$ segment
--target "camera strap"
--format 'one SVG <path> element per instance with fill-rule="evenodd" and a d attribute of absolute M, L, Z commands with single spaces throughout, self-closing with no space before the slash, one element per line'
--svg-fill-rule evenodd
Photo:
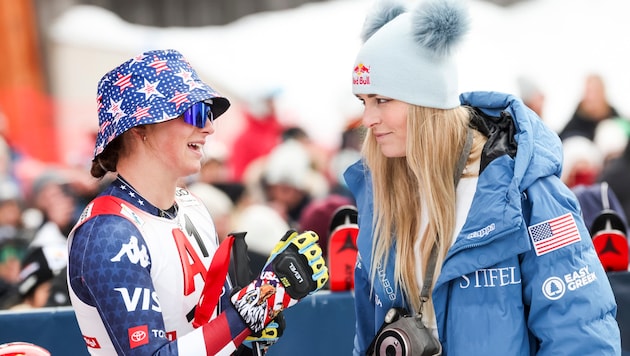
<path fill-rule="evenodd" d="M 423 304 L 429 300 L 437 258 L 437 244 L 434 243 L 431 250 L 424 279 L 420 297 L 421 297 L 421 312 L 422 310 Z M 473 133 L 471 128 L 468 128 L 466 140 L 457 164 L 454 177 L 454 186 L 456 188 L 462 175 L 472 148 L 473 140 Z"/>

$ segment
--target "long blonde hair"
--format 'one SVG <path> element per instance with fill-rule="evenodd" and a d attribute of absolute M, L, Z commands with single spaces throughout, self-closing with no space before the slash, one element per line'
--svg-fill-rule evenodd
<path fill-rule="evenodd" d="M 417 285 L 414 248 L 419 237 L 422 206 L 427 208 L 428 224 L 420 244 L 422 271 L 426 271 L 427 262 L 433 243 L 437 243 L 438 255 L 434 280 L 438 276 L 442 262 L 451 244 L 451 238 L 454 234 L 456 194 L 454 180 L 455 170 L 465 142 L 471 115 L 469 108 L 461 107 L 445 110 L 410 105 L 407 123 L 406 157 L 388 158 L 382 154 L 373 136 L 367 133 L 362 150 L 373 177 L 374 210 L 371 275 L 373 285 L 379 266 L 387 266 L 389 253 L 395 242 L 395 260 L 394 275 L 396 287 L 401 287 L 414 311 L 420 311 L 420 291 Z M 466 165 L 479 160 L 486 138 L 474 129 L 473 146 Z M 433 313 L 432 303 L 423 311 Z"/>

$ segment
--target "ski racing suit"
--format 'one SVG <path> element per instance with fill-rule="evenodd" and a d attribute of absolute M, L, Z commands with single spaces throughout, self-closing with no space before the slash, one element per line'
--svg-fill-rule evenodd
<path fill-rule="evenodd" d="M 89 352 L 93 355 L 230 355 L 251 332 L 229 300 L 230 278 L 225 279 L 218 305 L 211 321 L 195 329 L 192 324 L 195 308 L 203 291 L 207 271 L 219 244 L 212 220 L 205 206 L 185 189 L 178 188 L 175 199 L 179 210 L 174 218 L 160 214 L 161 210 L 145 201 L 117 179 L 87 206 L 68 240 L 69 252 L 68 286 L 78 323 Z"/>

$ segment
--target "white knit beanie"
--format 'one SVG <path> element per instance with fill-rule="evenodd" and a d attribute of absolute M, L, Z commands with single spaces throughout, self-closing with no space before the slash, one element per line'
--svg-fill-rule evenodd
<path fill-rule="evenodd" d="M 469 25 L 467 9 L 461 0 L 429 0 L 419 3 L 412 11 L 407 12 L 403 5 L 390 1 L 378 1 L 366 18 L 362 34 L 364 43 L 356 58 L 353 73 L 353 94 L 376 94 L 420 106 L 444 109 L 450 109 L 460 105 L 458 87 L 457 65 L 452 54 L 453 47 L 461 40 Z"/>

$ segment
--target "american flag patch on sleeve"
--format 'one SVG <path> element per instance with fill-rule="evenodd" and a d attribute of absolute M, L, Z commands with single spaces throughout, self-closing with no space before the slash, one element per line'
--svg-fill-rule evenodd
<path fill-rule="evenodd" d="M 566 214 L 529 227 L 528 228 L 529 234 L 533 244 L 537 256 L 540 256 L 568 245 L 572 244 L 581 240 L 581 237 L 574 219 L 571 213 Z"/>

